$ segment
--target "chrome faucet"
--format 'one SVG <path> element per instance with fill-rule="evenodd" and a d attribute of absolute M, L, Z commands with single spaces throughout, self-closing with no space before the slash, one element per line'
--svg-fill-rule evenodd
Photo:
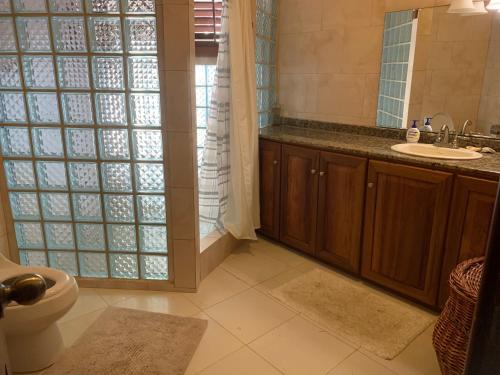
<path fill-rule="evenodd" d="M 470 120 L 466 120 L 459 134 L 458 130 L 455 134 L 454 137 L 454 138 L 451 144 L 451 147 L 454 148 L 459 148 L 458 141 L 458 136 L 460 135 L 464 136 L 466 135 L 466 131 L 468 130 L 468 134 L 471 135 L 470 127 L 472 126 L 472 121 Z"/>
<path fill-rule="evenodd" d="M 449 136 L 450 132 L 449 127 L 446 123 L 441 128 L 438 134 L 438 136 L 434 144 L 435 146 L 440 147 L 450 147 L 449 140 Z"/>

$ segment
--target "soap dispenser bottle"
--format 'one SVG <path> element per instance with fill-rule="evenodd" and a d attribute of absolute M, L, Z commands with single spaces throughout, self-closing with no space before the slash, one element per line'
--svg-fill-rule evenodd
<path fill-rule="evenodd" d="M 420 136 L 420 132 L 417 125 L 418 121 L 419 120 L 413 120 L 413 124 L 412 127 L 407 130 L 406 139 L 408 144 L 409 143 L 418 143 Z"/>
<path fill-rule="evenodd" d="M 425 118 L 425 122 L 423 127 L 422 130 L 428 132 L 432 132 L 433 130 L 431 124 L 431 122 L 432 118 L 428 117 L 429 118 Z"/>

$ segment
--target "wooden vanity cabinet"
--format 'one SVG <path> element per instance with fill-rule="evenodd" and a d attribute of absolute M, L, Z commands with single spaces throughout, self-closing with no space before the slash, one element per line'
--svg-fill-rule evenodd
<path fill-rule="evenodd" d="M 450 274 L 455 266 L 465 260 L 485 255 L 498 185 L 499 182 L 463 176 L 456 176 L 447 233 L 441 279 L 438 307 L 442 307 L 446 301 L 449 293 L 448 280 Z"/>
<path fill-rule="evenodd" d="M 363 158 L 321 151 L 320 159 L 319 195 L 318 202 L 317 236 L 315 256 L 331 264 L 342 268 L 350 272 L 358 274 L 360 266 L 361 243 L 367 159 Z"/>
<path fill-rule="evenodd" d="M 361 275 L 367 279 L 429 305 L 435 305 L 438 296 L 444 243 L 453 178 L 453 174 L 403 165 L 376 161 L 370 161 L 368 171 Z"/>
<path fill-rule="evenodd" d="M 275 240 L 279 240 L 280 210 L 280 195 L 281 175 L 280 171 L 281 165 L 281 144 L 276 142 L 261 140 L 259 144 L 259 148 L 260 156 L 259 160 L 260 174 L 260 213 L 261 225 L 260 232 L 265 235 Z"/>
<path fill-rule="evenodd" d="M 282 145 L 281 193 L 281 209 L 280 232 L 280 240 L 284 243 L 310 254 L 314 254 L 317 212 L 317 208 L 319 165 L 319 151 L 306 148 L 287 145 Z"/>

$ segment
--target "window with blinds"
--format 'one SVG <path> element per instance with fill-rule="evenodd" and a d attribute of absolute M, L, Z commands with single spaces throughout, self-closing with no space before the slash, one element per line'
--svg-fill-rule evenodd
<path fill-rule="evenodd" d="M 217 55 L 218 41 L 220 35 L 221 27 L 222 4 L 222 0 L 196 0 L 194 3 L 195 31 L 196 52 L 197 56 L 208 56 L 214 57 Z"/>

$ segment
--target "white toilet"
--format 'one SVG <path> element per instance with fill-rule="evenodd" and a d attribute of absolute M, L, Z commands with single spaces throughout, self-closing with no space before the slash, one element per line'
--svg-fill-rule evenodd
<path fill-rule="evenodd" d="M 32 372 L 41 370 L 53 364 L 63 349 L 62 337 L 56 322 L 67 313 L 76 301 L 78 296 L 78 287 L 74 278 L 61 271 L 44 267 L 23 267 L 11 262 L 0 254 L 0 283 L 25 273 L 35 273 L 45 277 L 47 284 L 47 290 L 43 298 L 34 305 L 22 306 L 12 302 L 6 307 L 4 317 L 0 321 L 5 333 L 9 358 L 13 372 Z"/>

